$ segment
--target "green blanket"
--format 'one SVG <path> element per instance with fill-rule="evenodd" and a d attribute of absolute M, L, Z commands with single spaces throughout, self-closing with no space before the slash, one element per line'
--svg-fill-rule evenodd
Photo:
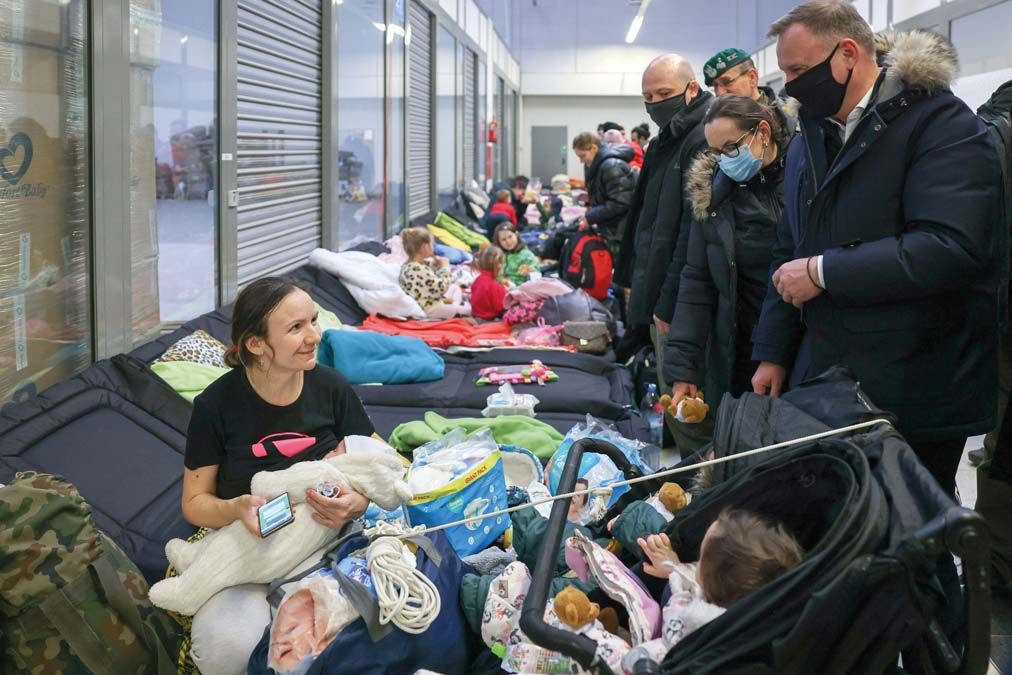
<path fill-rule="evenodd" d="M 447 231 L 461 240 L 467 245 L 476 248 L 489 245 L 489 241 L 487 237 L 470 229 L 450 216 L 440 211 L 437 215 L 433 224 Z"/>
<path fill-rule="evenodd" d="M 195 397 L 213 382 L 226 373 L 229 369 L 185 361 L 155 362 L 151 367 L 152 371 L 165 381 L 176 391 L 186 399 L 192 403 Z"/>
<path fill-rule="evenodd" d="M 448 419 L 432 411 L 425 413 L 423 421 L 414 421 L 399 425 L 390 436 L 389 444 L 401 452 L 408 452 L 424 444 L 441 437 L 453 429 L 459 427 L 470 433 L 486 427 L 490 428 L 497 443 L 501 445 L 515 445 L 530 450 L 542 459 L 550 458 L 563 441 L 563 435 L 552 427 L 533 418 L 522 416 L 504 416 L 492 418 L 466 418 Z"/>

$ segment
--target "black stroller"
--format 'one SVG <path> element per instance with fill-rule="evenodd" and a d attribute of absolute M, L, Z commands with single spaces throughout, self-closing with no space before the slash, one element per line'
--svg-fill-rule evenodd
<path fill-rule="evenodd" d="M 716 465 L 704 475 L 689 478 L 710 485 L 676 516 L 666 529 L 681 560 L 696 560 L 705 530 L 723 508 L 740 505 L 778 519 L 793 531 L 808 553 L 801 565 L 733 605 L 724 614 L 678 642 L 660 665 L 641 660 L 636 672 L 676 674 L 810 674 L 935 673 L 982 674 L 987 670 L 990 634 L 989 537 L 982 519 L 974 512 L 958 507 L 925 470 L 901 436 L 884 422 L 847 435 L 830 437 Z M 843 369 L 835 369 L 778 400 L 747 394 L 737 400 L 727 397 L 721 405 L 714 442 L 702 451 L 717 458 L 889 415 L 874 408 Z M 596 644 L 589 638 L 552 627 L 544 622 L 550 574 L 561 541 L 569 500 L 555 502 L 522 616 L 521 629 L 538 645 L 561 652 L 593 672 L 612 673 L 595 655 Z M 608 454 L 622 470 L 632 469 L 621 453 L 611 445 L 588 439 L 573 444 L 559 484 L 559 492 L 572 491 L 583 452 Z M 949 554 L 960 557 L 966 585 L 960 589 Z M 638 489 L 639 496 L 658 485 Z"/>

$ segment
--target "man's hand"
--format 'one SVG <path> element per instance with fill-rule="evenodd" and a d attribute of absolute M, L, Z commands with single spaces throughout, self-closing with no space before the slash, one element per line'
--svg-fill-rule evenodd
<path fill-rule="evenodd" d="M 786 378 L 786 370 L 781 366 L 770 362 L 762 361 L 752 379 L 754 393 L 762 395 L 768 394 L 773 397 L 779 397 L 782 391 L 784 382 Z"/>
<path fill-rule="evenodd" d="M 331 498 L 323 496 L 314 487 L 306 490 L 306 502 L 314 511 L 312 516 L 315 521 L 333 529 L 340 529 L 347 523 L 363 515 L 370 504 L 367 498 L 353 491 L 342 491 L 338 496 Z"/>
<path fill-rule="evenodd" d="M 824 290 L 814 284 L 812 279 L 816 278 L 817 270 L 813 269 L 818 262 L 812 257 L 810 258 L 799 258 L 781 265 L 772 278 L 774 286 L 784 301 L 799 308 L 805 303 L 820 295 Z"/>
<path fill-rule="evenodd" d="M 246 494 L 238 497 L 231 501 L 235 510 L 236 519 L 240 520 L 248 530 L 257 537 L 261 536 L 259 525 L 258 510 L 260 507 L 267 503 L 267 500 L 261 497 Z"/>
<path fill-rule="evenodd" d="M 672 407 L 676 406 L 678 402 L 684 398 L 695 398 L 698 393 L 698 387 L 692 383 L 686 382 L 676 382 L 672 385 L 671 404 Z"/>
<path fill-rule="evenodd" d="M 669 333 L 670 328 L 670 324 L 663 321 L 654 314 L 653 320 L 656 327 L 659 332 L 665 335 Z"/>

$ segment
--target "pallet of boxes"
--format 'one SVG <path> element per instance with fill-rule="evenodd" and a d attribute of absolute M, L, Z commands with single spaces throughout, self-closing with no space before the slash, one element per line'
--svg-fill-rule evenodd
<path fill-rule="evenodd" d="M 91 357 L 88 261 L 90 226 L 90 205 L 88 171 L 88 110 L 84 3 L 0 0 L 0 263 L 0 404 L 27 397 L 85 368 Z"/>

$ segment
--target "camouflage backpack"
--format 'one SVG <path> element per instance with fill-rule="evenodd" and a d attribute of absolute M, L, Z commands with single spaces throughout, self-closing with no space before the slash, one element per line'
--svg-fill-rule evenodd
<path fill-rule="evenodd" d="M 3 645 L 0 672 L 62 673 L 91 673 L 109 675 L 141 673 L 162 675 L 175 672 L 173 658 L 180 642 L 175 622 L 148 602 L 148 585 L 138 569 L 112 541 L 95 527 L 89 507 L 74 486 L 60 477 L 32 472 L 19 473 L 12 483 L 0 489 L 0 632 Z"/>

